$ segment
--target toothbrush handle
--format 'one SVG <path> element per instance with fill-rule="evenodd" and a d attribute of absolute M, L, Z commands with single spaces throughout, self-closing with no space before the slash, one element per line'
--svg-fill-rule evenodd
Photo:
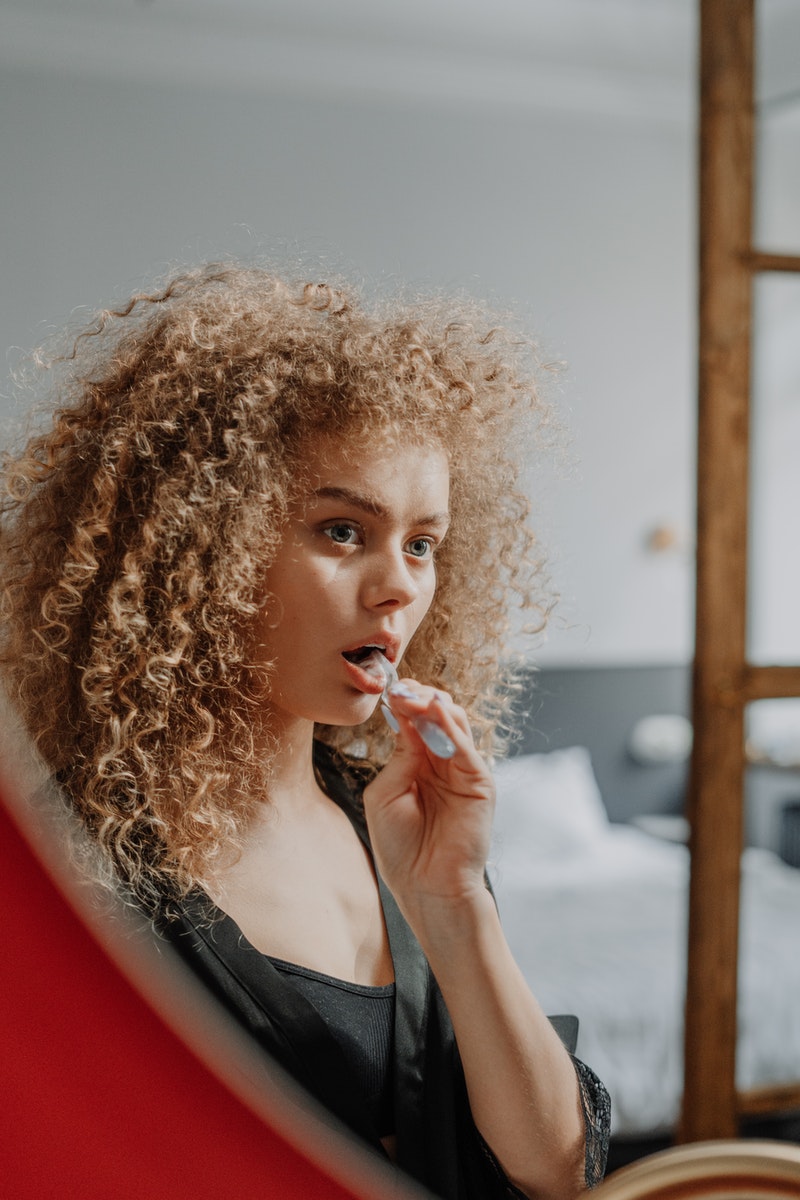
<path fill-rule="evenodd" d="M 456 751 L 456 746 L 437 724 L 427 719 L 419 719 L 413 723 L 420 736 L 430 751 L 439 758 L 446 759 L 452 758 Z"/>
<path fill-rule="evenodd" d="M 454 756 L 456 748 L 451 739 L 432 721 L 421 718 L 412 722 L 431 753 L 442 759 L 448 759 Z M 384 702 L 381 706 L 384 717 L 395 733 L 399 732 L 399 723 L 388 705 Z"/>

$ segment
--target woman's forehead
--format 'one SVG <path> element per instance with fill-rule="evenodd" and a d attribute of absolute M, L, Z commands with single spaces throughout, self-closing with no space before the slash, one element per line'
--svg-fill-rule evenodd
<path fill-rule="evenodd" d="M 308 444 L 301 458 L 303 473 L 302 491 L 307 502 L 320 498 L 337 498 L 358 497 L 368 506 L 377 509 L 406 497 L 432 514 L 446 515 L 449 495 L 449 463 L 444 449 L 436 443 L 424 443 L 417 439 L 388 440 L 384 438 L 365 439 L 354 445 L 350 439 L 324 435 Z"/>
<path fill-rule="evenodd" d="M 418 436 L 411 430 L 398 435 L 379 430 L 338 434 L 319 431 L 303 441 L 298 458 L 299 464 L 306 472 L 327 473 L 343 473 L 353 471 L 386 470 L 401 462 L 412 470 L 416 462 L 425 468 L 430 464 L 437 463 L 440 470 L 449 471 L 448 452 L 438 439 Z"/>

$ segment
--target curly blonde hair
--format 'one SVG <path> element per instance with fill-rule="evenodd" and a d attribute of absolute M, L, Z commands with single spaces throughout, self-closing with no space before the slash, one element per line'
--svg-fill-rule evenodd
<path fill-rule="evenodd" d="M 11 700 L 82 821 L 143 904 L 210 880 L 225 848 L 235 845 L 268 781 L 270 752 L 263 752 L 271 664 L 253 660 L 252 632 L 268 598 L 263 584 L 291 507 L 304 444 L 319 431 L 349 439 L 376 432 L 431 441 L 444 447 L 450 462 L 452 526 L 437 558 L 438 585 L 433 603 L 406 656 L 404 670 L 422 681 L 451 690 L 467 710 L 483 749 L 490 750 L 509 694 L 497 671 L 512 606 L 543 613 L 541 574 L 520 475 L 533 417 L 542 412 L 532 347 L 461 301 L 428 301 L 366 310 L 347 287 L 285 282 L 260 268 L 215 264 L 177 275 L 158 289 L 102 314 L 47 366 L 55 373 L 55 410 L 50 426 L 5 460 L 0 532 L 1 659 Z M 317 736 L 343 750 L 357 737 L 370 764 L 381 765 L 391 745 L 378 715 L 357 730 L 323 727 Z"/>

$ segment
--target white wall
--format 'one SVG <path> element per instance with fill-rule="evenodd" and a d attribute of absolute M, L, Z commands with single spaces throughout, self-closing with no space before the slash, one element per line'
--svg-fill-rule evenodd
<path fill-rule="evenodd" d="M 753 478 L 749 652 L 754 661 L 800 663 L 800 556 L 796 550 L 800 492 L 800 275 L 769 274 L 759 277 L 755 290 L 756 336 L 754 340 L 752 472 Z M 757 242 L 765 250 L 800 254 L 800 107 L 796 104 L 773 107 L 760 139 Z"/>
<path fill-rule="evenodd" d="M 689 114 L 658 118 L 462 102 L 315 95 L 185 82 L 148 82 L 32 66 L 5 66 L 0 82 L 1 218 L 0 344 L 28 347 L 79 307 L 118 298 L 170 261 L 297 248 L 363 274 L 370 285 L 394 274 L 413 284 L 463 286 L 523 309 L 550 355 L 569 362 L 558 401 L 574 433 L 573 467 L 558 479 L 537 469 L 533 485 L 562 607 L 538 658 L 550 662 L 664 662 L 686 660 L 691 654 L 691 556 L 685 544 L 692 524 L 694 365 L 694 134 Z M 649 531 L 663 523 L 675 529 L 682 546 L 658 555 L 645 548 Z"/>

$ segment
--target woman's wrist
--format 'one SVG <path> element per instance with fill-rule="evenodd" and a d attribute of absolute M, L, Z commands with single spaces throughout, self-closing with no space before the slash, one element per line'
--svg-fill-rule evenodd
<path fill-rule="evenodd" d="M 499 926 L 496 905 L 482 878 L 478 883 L 455 896 L 416 896 L 405 914 L 432 966 L 440 959 L 452 961 L 463 953 L 474 963 L 474 956 L 484 942 L 495 939 Z"/>

